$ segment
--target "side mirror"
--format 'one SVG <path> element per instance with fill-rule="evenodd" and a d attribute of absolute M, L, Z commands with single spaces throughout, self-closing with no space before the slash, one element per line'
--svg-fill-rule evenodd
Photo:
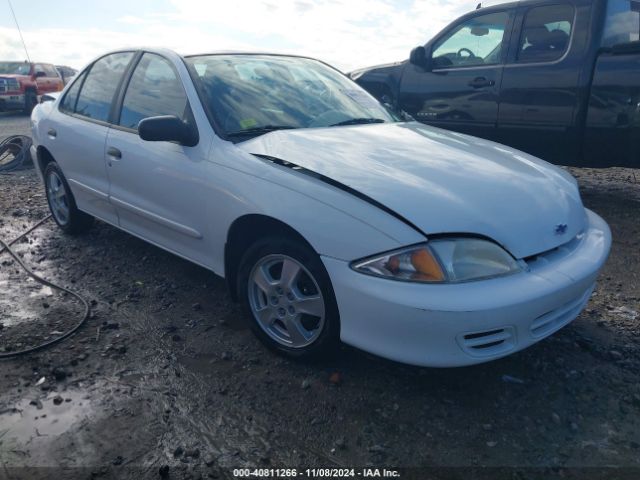
<path fill-rule="evenodd" d="M 409 62 L 414 65 L 427 69 L 428 69 L 429 65 L 429 60 L 428 56 L 427 51 L 424 46 L 419 46 L 415 48 L 410 52 Z"/>
<path fill-rule="evenodd" d="M 175 116 L 159 116 L 155 117 L 151 117 L 141 120 L 138 125 L 138 133 L 141 139 L 148 141 L 160 141 L 177 142 L 182 145 L 191 147 L 197 145 L 199 140 L 197 130 L 192 126 Z"/>
<path fill-rule="evenodd" d="M 35 73 L 35 77 L 37 78 L 46 77 L 47 75 L 46 73 L 42 71 L 39 71 Z"/>
<path fill-rule="evenodd" d="M 54 96 L 47 94 L 45 94 L 41 96 L 41 98 L 40 103 L 44 103 L 50 101 L 55 101 L 57 97 L 58 96 Z"/>

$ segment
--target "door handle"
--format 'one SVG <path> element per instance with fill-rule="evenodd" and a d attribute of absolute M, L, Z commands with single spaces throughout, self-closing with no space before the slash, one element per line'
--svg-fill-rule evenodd
<path fill-rule="evenodd" d="M 51 128 L 50 128 L 47 133 L 49 137 L 56 138 L 57 136 L 57 131 L 55 129 Z"/>
<path fill-rule="evenodd" d="M 495 85 L 495 81 L 494 80 L 490 80 L 485 77 L 476 77 L 468 83 L 468 85 L 474 88 L 481 88 L 486 87 L 493 86 Z"/>
<path fill-rule="evenodd" d="M 114 147 L 109 147 L 107 150 L 107 155 L 115 159 L 121 159 L 122 157 L 122 152 L 118 149 Z"/>

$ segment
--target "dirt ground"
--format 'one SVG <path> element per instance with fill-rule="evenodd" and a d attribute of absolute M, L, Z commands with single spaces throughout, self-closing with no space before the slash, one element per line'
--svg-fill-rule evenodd
<path fill-rule="evenodd" d="M 15 247 L 26 263 L 39 274 L 73 288 L 91 301 L 93 314 L 81 332 L 54 348 L 16 360 L 0 361 L 0 478 L 233 478 L 233 467 L 403 467 L 403 478 L 518 479 L 575 478 L 640 479 L 640 173 L 622 169 L 570 169 L 580 182 L 584 203 L 607 220 L 613 232 L 613 250 L 589 305 L 576 321 L 553 336 L 518 354 L 484 365 L 455 369 L 424 369 L 392 363 L 345 346 L 334 359 L 314 364 L 299 364 L 271 354 L 255 339 L 221 278 L 101 222 L 84 236 L 66 237 L 50 221 Z M 0 256 L 0 352 L 18 349 L 53 338 L 74 324 L 83 310 L 77 302 L 30 281 L 7 254 Z M 0 238 L 9 241 L 48 213 L 42 188 L 33 169 L 0 176 Z M 24 132 L 29 119 L 0 113 L 0 136 Z"/>

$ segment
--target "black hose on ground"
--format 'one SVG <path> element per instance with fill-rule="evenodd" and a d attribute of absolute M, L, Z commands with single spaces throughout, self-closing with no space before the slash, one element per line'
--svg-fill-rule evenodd
<path fill-rule="evenodd" d="M 30 137 L 22 135 L 15 135 L 6 138 L 0 141 L 0 172 L 8 172 L 16 170 L 23 166 L 27 162 L 31 160 L 30 149 L 32 142 Z"/>
<path fill-rule="evenodd" d="M 0 360 L 3 359 L 13 358 L 33 353 L 42 350 L 60 342 L 74 334 L 90 317 L 90 305 L 80 294 L 42 278 L 33 272 L 10 247 L 38 228 L 51 218 L 51 214 L 38 222 L 18 237 L 7 244 L 0 238 L 0 255 L 6 250 L 23 269 L 27 274 L 35 280 L 44 285 L 69 294 L 75 297 L 84 305 L 85 311 L 82 318 L 74 327 L 55 339 L 48 341 L 37 346 L 18 351 L 12 352 L 0 353 Z"/>

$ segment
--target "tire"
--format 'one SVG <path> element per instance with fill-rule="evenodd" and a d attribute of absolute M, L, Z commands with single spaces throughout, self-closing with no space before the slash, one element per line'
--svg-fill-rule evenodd
<path fill-rule="evenodd" d="M 340 322 L 338 309 L 329 276 L 318 255 L 301 241 L 284 237 L 267 237 L 256 242 L 246 251 L 241 260 L 238 273 L 237 291 L 244 309 L 250 320 L 251 327 L 256 336 L 270 349 L 291 358 L 303 360 L 315 360 L 332 354 L 339 343 Z M 297 267 L 298 272 L 289 288 L 281 272 L 294 272 Z M 262 280 L 255 282 L 258 277 Z"/>
<path fill-rule="evenodd" d="M 28 115 L 30 115 L 37 104 L 37 96 L 35 92 L 31 90 L 29 90 L 25 92 L 25 98 L 24 113 Z"/>
<path fill-rule="evenodd" d="M 45 190 L 48 204 L 53 218 L 56 223 L 65 233 L 72 234 L 77 234 L 85 232 L 92 226 L 94 219 L 93 217 L 77 209 L 75 200 L 64 175 L 56 162 L 49 162 L 44 171 Z"/>

